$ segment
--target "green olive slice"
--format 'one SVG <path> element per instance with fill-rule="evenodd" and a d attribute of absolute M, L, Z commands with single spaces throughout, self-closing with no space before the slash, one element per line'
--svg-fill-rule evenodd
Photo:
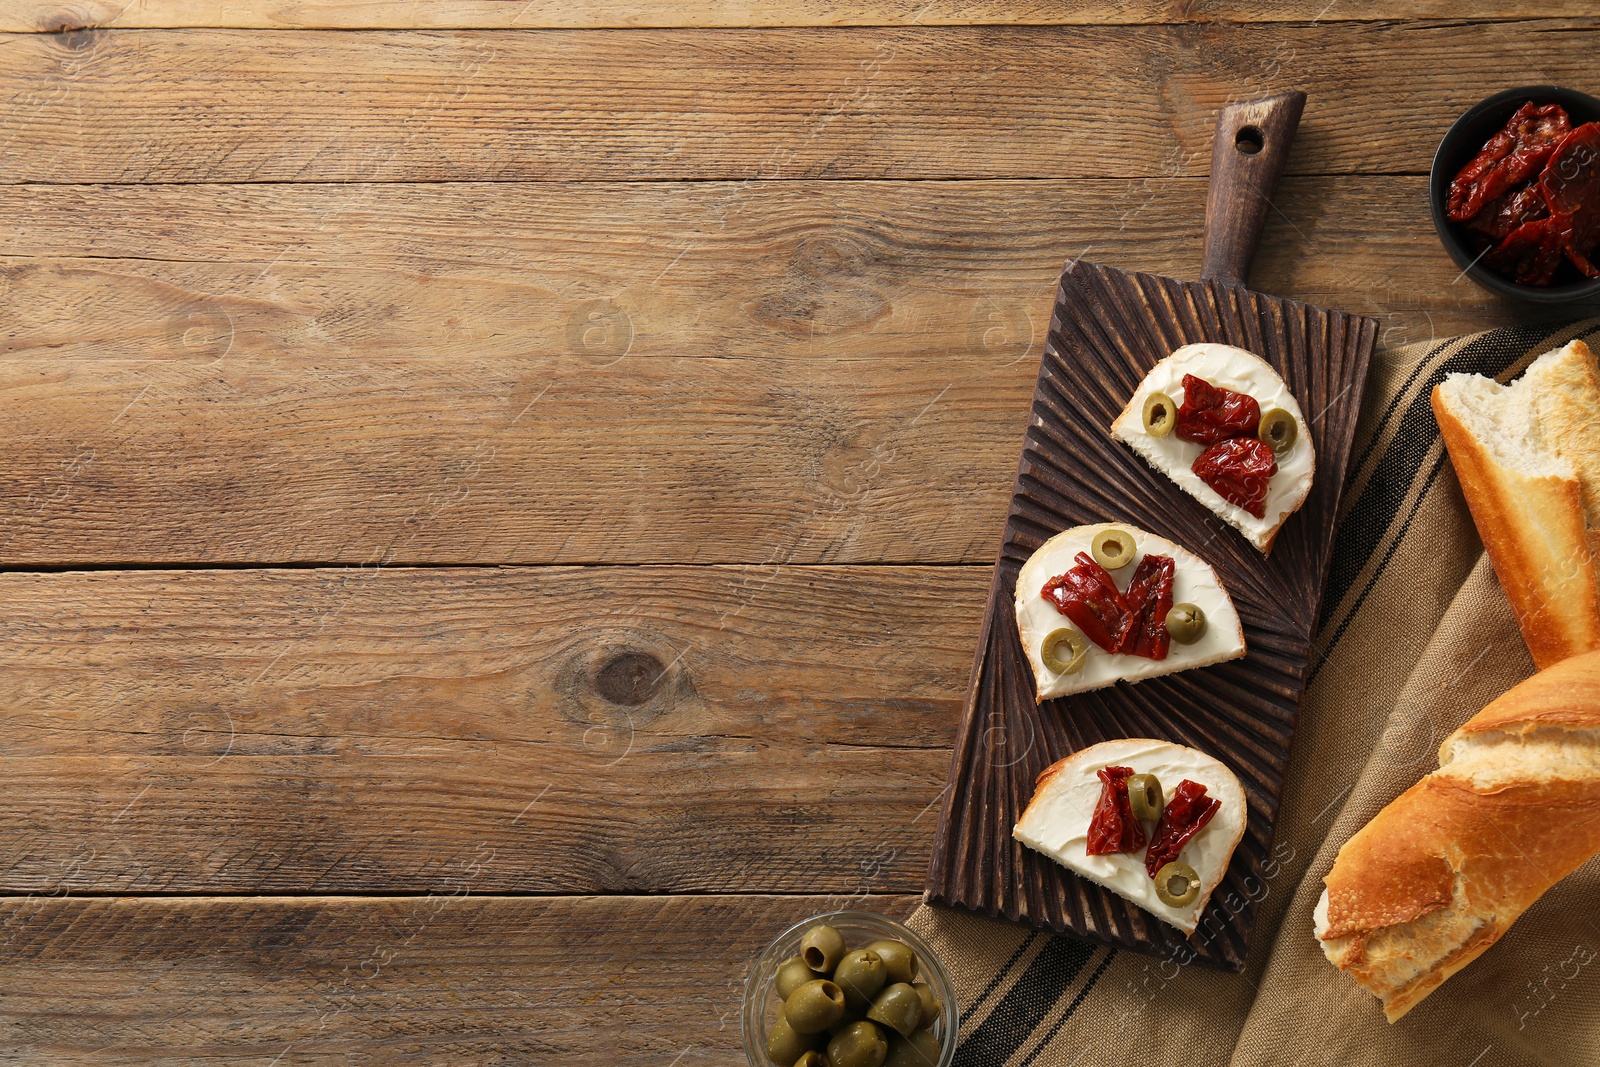
<path fill-rule="evenodd" d="M 1143 425 L 1146 432 L 1155 437 L 1163 437 L 1171 433 L 1175 425 L 1177 406 L 1169 395 L 1159 392 L 1152 392 L 1146 398 L 1143 409 Z"/>
<path fill-rule="evenodd" d="M 1173 907 L 1185 907 L 1197 900 L 1200 890 L 1200 884 L 1197 873 L 1190 865 L 1179 861 L 1172 861 L 1162 866 L 1157 872 L 1155 878 L 1155 887 L 1158 898 L 1164 903 Z"/>
<path fill-rule="evenodd" d="M 1163 791 L 1158 779 L 1152 774 L 1134 774 L 1127 779 L 1131 809 L 1135 818 L 1146 821 L 1158 820 L 1164 806 Z"/>
<path fill-rule="evenodd" d="M 1193 603 L 1177 603 L 1169 609 L 1165 619 L 1165 625 L 1170 638 L 1177 643 L 1186 645 L 1196 643 L 1206 631 L 1207 623 L 1203 610 Z"/>
<path fill-rule="evenodd" d="M 1057 674 L 1072 674 L 1081 670 L 1086 658 L 1088 647 L 1086 639 L 1075 629 L 1065 627 L 1054 630 L 1047 635 L 1041 645 L 1040 655 L 1046 667 Z"/>
<path fill-rule="evenodd" d="M 1274 407 L 1263 414 L 1259 425 L 1258 434 L 1259 439 L 1268 444 L 1276 455 L 1286 453 L 1294 446 L 1298 433 L 1298 428 L 1294 417 L 1284 409 Z"/>
<path fill-rule="evenodd" d="M 1091 554 L 1096 563 L 1108 571 L 1117 570 L 1131 563 L 1136 553 L 1136 547 L 1133 536 L 1127 531 L 1116 528 L 1109 528 L 1101 531 L 1095 535 L 1091 543 Z"/>

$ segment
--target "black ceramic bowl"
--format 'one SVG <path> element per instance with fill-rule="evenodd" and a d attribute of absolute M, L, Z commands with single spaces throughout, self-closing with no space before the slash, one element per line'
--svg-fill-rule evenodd
<path fill-rule="evenodd" d="M 1600 120 L 1600 100 L 1577 91 L 1551 86 L 1530 86 L 1511 89 L 1492 95 L 1467 111 L 1452 125 L 1440 143 L 1433 160 L 1430 179 L 1430 201 L 1433 220 L 1442 244 L 1455 263 L 1475 282 L 1488 290 L 1529 302 L 1558 304 L 1600 297 L 1600 279 L 1588 279 L 1568 263 L 1562 265 L 1553 285 L 1546 287 L 1522 286 L 1476 262 L 1479 253 L 1465 228 L 1446 217 L 1446 197 L 1449 184 L 1464 165 L 1473 158 L 1521 105 L 1531 100 L 1539 104 L 1559 103 L 1568 113 L 1573 126 Z"/>

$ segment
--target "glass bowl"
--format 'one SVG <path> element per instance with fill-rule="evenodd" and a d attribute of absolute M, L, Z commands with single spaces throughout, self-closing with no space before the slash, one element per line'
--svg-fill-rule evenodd
<path fill-rule="evenodd" d="M 943 964 L 923 939 L 901 924 L 869 912 L 845 910 L 819 914 L 798 922 L 781 933 L 752 964 L 746 980 L 742 1006 L 742 1026 L 744 1046 L 750 1067 L 775 1067 L 765 1053 L 770 1027 L 777 1021 L 781 1005 L 775 991 L 776 972 L 783 961 L 798 954 L 801 935 L 816 924 L 831 924 L 843 937 L 847 947 L 853 949 L 879 939 L 901 940 L 916 953 L 920 966 L 917 980 L 926 982 L 945 1007 L 940 1019 L 931 1028 L 943 1049 L 937 1067 L 950 1067 L 954 1059 L 959 1025 L 958 1009 L 953 984 Z"/>

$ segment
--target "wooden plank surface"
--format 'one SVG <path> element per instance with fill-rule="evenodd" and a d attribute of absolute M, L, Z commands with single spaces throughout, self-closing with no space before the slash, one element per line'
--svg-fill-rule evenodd
<path fill-rule="evenodd" d="M 1304 0 L 1274 4 L 1271 0 L 1101 0 L 1066 4 L 1024 0 L 648 0 L 229 0 L 17 0 L 0 13 L 0 30 L 55 32 L 83 28 L 220 27 L 273 29 L 302 28 L 376 29 L 868 26 L 891 25 L 1043 25 L 1211 22 L 1285 22 L 1457 17 L 1461 4 L 1445 0 Z M 1471 5 L 1471 17 L 1478 21 L 1524 17 L 1527 5 L 1507 0 L 1487 0 Z M 1593 6 L 1583 0 L 1557 0 L 1540 4 L 1542 15 L 1592 15 Z"/>
<path fill-rule="evenodd" d="M 915 896 L 480 898 L 472 866 L 441 876 L 429 895 L 376 901 L 326 898 L 66 899 L 47 897 L 0 901 L 0 1038 L 5 1062 L 52 1064 L 243 1063 L 284 1067 L 351 1063 L 546 1064 L 643 1067 L 741 1064 L 738 1006 L 748 965 L 786 925 L 848 903 L 903 919 L 917 900 Z"/>
<path fill-rule="evenodd" d="M 609 361 L 563 358 L 380 363 L 265 360 L 142 363 L 27 360 L 0 364 L 0 390 L 12 443 L 0 481 L 5 493 L 0 554 L 9 566 L 126 562 L 532 563 L 539 562 L 767 563 L 941 561 L 983 562 L 991 558 L 1033 369 L 1028 359 L 1000 367 L 982 358 L 953 359 L 935 371 L 918 358 L 830 364 L 688 359 Z"/>
<path fill-rule="evenodd" d="M 0 193 L 10 227 L 0 242 L 1 413 L 14 439 L 0 478 L 0 561 L 12 566 L 106 563 L 991 562 L 1056 274 L 1067 255 L 1192 277 L 1198 272 L 1204 180 L 1169 181 L 672 183 L 554 184 L 529 194 L 507 185 L 14 188 Z M 1388 345 L 1537 317 L 1460 281 L 1426 221 L 1422 179 L 1403 177 L 1291 178 L 1282 192 L 1252 281 L 1263 290 L 1380 317 Z"/>
<path fill-rule="evenodd" d="M 213 30 L 15 35 L 7 40 L 0 96 L 18 102 L 3 116 L 0 182 L 133 182 L 1027 177 L 1155 176 L 1205 173 L 1215 111 L 1230 99 L 1296 87 L 1310 94 L 1290 173 L 1421 173 L 1445 127 L 1491 86 L 1554 82 L 1592 90 L 1597 21 L 1590 19 L 1487 24 L 1435 22 L 1079 27 L 702 30 L 363 32 Z"/>
<path fill-rule="evenodd" d="M 497 857 L 474 891 L 555 892 L 920 891 L 988 576 L 988 568 L 632 568 L 261 570 L 0 575 L 0 609 L 8 634 L 0 653 L 0 888 L 7 892 L 419 892 L 480 849 Z"/>
<path fill-rule="evenodd" d="M 1082 181 L 551 183 L 529 189 L 506 183 L 437 184 L 1 187 L 0 334 L 8 358 L 198 359 L 224 343 L 193 327 L 215 320 L 230 355 L 347 359 L 705 356 L 836 361 L 916 354 L 934 362 L 981 353 L 1002 363 L 1039 354 L 1057 273 L 1069 256 L 1189 279 L 1199 275 L 1205 178 Z M 1464 280 L 1440 246 L 1427 213 L 1426 179 L 1408 175 L 1289 178 L 1280 189 L 1251 281 L 1260 290 L 1382 318 L 1393 336 L 1432 329 L 1442 336 L 1541 313 L 1502 302 Z"/>

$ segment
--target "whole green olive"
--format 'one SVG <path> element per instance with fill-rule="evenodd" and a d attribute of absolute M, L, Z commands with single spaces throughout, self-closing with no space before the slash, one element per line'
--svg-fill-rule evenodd
<path fill-rule="evenodd" d="M 819 1051 L 811 1050 L 806 1052 L 796 1061 L 793 1067 L 830 1067 L 826 1055 Z"/>
<path fill-rule="evenodd" d="M 867 1013 L 867 1019 L 892 1029 L 903 1036 L 908 1036 L 920 1027 L 922 1014 L 922 1003 L 913 986 L 908 983 L 897 982 L 887 986 L 876 996 L 870 1009 Z"/>
<path fill-rule="evenodd" d="M 911 983 L 918 974 L 918 962 L 915 953 L 901 941 L 884 939 L 872 942 L 865 947 L 879 955 L 886 968 L 889 982 Z"/>
<path fill-rule="evenodd" d="M 829 1037 L 833 1036 L 857 1022 L 861 1021 L 866 1018 L 866 1013 L 870 1008 L 870 1004 L 862 1005 L 851 1005 L 847 1000 L 846 1011 L 838 1022 L 829 1027 L 827 1032 Z"/>
<path fill-rule="evenodd" d="M 1096 563 L 1108 571 L 1117 570 L 1132 562 L 1137 553 L 1134 538 L 1128 531 L 1116 528 L 1101 530 L 1091 541 L 1091 554 Z"/>
<path fill-rule="evenodd" d="M 1042 642 L 1040 653 L 1045 666 L 1056 673 L 1065 674 L 1075 673 L 1083 668 L 1088 649 L 1087 640 L 1076 630 L 1066 626 L 1050 632 Z"/>
<path fill-rule="evenodd" d="M 792 1065 L 803 1054 L 807 1051 L 819 1049 L 823 1046 L 823 1036 L 815 1034 L 800 1034 L 792 1028 L 781 1014 L 768 1033 L 767 1054 L 774 1064 L 783 1065 Z"/>
<path fill-rule="evenodd" d="M 840 932 L 828 925 L 821 924 L 806 931 L 800 939 L 801 956 L 811 970 L 820 973 L 831 973 L 845 952 L 845 942 Z"/>
<path fill-rule="evenodd" d="M 838 985 L 826 979 L 815 979 L 799 987 L 785 1001 L 783 1011 L 785 1019 L 797 1033 L 808 1034 L 821 1032 L 838 1022 L 845 1012 L 845 996 Z"/>
<path fill-rule="evenodd" d="M 1280 455 L 1292 449 L 1297 439 L 1298 429 L 1295 418 L 1282 408 L 1273 408 L 1263 413 L 1258 427 L 1258 438 L 1269 445 L 1274 453 Z"/>
<path fill-rule="evenodd" d="M 817 976 L 799 955 L 783 961 L 778 968 L 775 980 L 775 988 L 779 997 L 785 1000 L 800 986 L 814 980 Z"/>
<path fill-rule="evenodd" d="M 908 1037 L 891 1037 L 890 1048 L 883 1067 L 937 1067 L 942 1054 L 942 1046 L 937 1037 L 927 1030 L 922 1030 Z"/>
<path fill-rule="evenodd" d="M 827 1045 L 827 1055 L 830 1067 L 882 1067 L 888 1054 L 888 1044 L 878 1027 L 870 1021 L 862 1021 L 853 1024 L 833 1037 Z"/>
<path fill-rule="evenodd" d="M 868 949 L 858 949 L 847 953 L 840 961 L 834 972 L 834 980 L 851 1003 L 861 1005 L 870 1002 L 887 981 L 887 969 L 877 953 Z"/>
<path fill-rule="evenodd" d="M 1203 610 L 1196 605 L 1189 603 L 1179 603 L 1173 605 L 1167 612 L 1164 624 L 1171 639 L 1177 643 L 1186 645 L 1196 643 L 1205 632 L 1207 624 Z"/>
<path fill-rule="evenodd" d="M 1156 776 L 1151 774 L 1133 774 L 1127 780 L 1128 792 L 1131 810 L 1134 817 L 1139 820 L 1152 821 L 1158 820 L 1164 806 L 1164 797 L 1162 788 Z"/>
<path fill-rule="evenodd" d="M 1143 425 L 1146 432 L 1155 437 L 1163 437 L 1171 433 L 1175 425 L 1178 407 L 1169 395 L 1159 392 L 1153 392 L 1146 397 L 1143 408 Z"/>
<path fill-rule="evenodd" d="M 941 1002 L 928 985 L 919 983 L 913 987 L 918 994 L 922 1009 L 921 1028 L 925 1029 L 932 1026 L 942 1015 L 943 1006 Z"/>
<path fill-rule="evenodd" d="M 1198 875 L 1192 866 L 1177 860 L 1164 865 L 1157 871 L 1154 882 L 1158 898 L 1171 907 L 1186 907 L 1198 897 L 1201 888 Z"/>

